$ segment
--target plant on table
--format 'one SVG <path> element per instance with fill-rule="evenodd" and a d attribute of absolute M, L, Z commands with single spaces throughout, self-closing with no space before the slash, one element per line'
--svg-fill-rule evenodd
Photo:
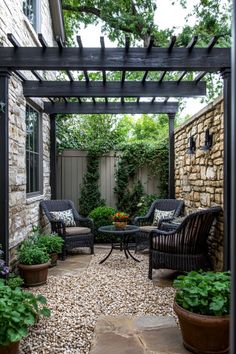
<path fill-rule="evenodd" d="M 114 222 L 128 222 L 129 218 L 129 215 L 127 213 L 123 212 L 118 212 L 114 214 L 112 218 Z"/>
<path fill-rule="evenodd" d="M 4 280 L 0 280 L 0 297 L 1 301 L 0 312 L 0 353 L 14 353 L 11 350 L 15 349 L 15 353 L 17 353 L 19 342 L 21 339 L 28 335 L 28 328 L 33 325 L 43 316 L 50 317 L 50 310 L 46 306 L 46 299 L 41 295 L 36 296 L 29 292 L 24 291 L 19 288 L 12 289 L 11 287 L 4 284 Z"/>
<path fill-rule="evenodd" d="M 183 341 L 186 348 L 196 353 L 227 353 L 229 348 L 229 322 L 230 300 L 230 276 L 229 272 L 201 272 L 193 271 L 184 276 L 179 276 L 174 282 L 174 286 L 177 290 L 176 296 L 174 304 L 174 309 L 179 319 L 181 329 L 183 337 Z"/>

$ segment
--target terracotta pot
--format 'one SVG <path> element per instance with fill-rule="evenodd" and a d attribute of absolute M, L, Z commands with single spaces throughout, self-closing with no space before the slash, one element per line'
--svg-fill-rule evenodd
<path fill-rule="evenodd" d="M 48 269 L 50 264 L 48 261 L 47 263 L 35 265 L 30 265 L 18 264 L 18 266 L 20 270 L 20 274 L 21 276 L 24 280 L 24 284 L 27 286 L 37 286 L 46 283 L 48 273 Z"/>
<path fill-rule="evenodd" d="M 119 229 L 117 230 L 121 229 L 121 230 L 126 228 L 127 224 L 127 222 L 115 222 L 114 224 L 116 229 Z"/>
<path fill-rule="evenodd" d="M 57 265 L 58 255 L 57 253 L 52 253 L 51 252 L 50 257 L 51 262 L 50 267 L 53 267 Z"/>
<path fill-rule="evenodd" d="M 16 342 L 10 344 L 6 346 L 0 346 L 0 354 L 17 354 L 19 350 L 19 347 L 20 341 Z"/>
<path fill-rule="evenodd" d="M 173 308 L 178 317 L 181 329 L 183 339 L 183 343 L 186 349 L 194 353 L 203 354 L 211 354 L 215 353 L 219 354 L 228 353 L 229 349 L 229 316 L 214 316 L 202 315 L 194 313 L 184 309 L 180 306 L 174 301 Z"/>

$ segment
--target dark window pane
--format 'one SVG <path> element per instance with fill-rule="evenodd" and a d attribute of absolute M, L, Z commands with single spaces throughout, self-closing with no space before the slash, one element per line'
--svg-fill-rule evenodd
<path fill-rule="evenodd" d="M 36 0 L 23 0 L 23 11 L 26 16 L 31 24 L 32 24 L 35 29 L 36 23 Z"/>

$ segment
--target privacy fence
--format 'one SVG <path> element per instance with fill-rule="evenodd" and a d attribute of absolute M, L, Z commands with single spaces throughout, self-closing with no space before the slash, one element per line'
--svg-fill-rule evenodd
<path fill-rule="evenodd" d="M 87 169 L 87 151 L 69 150 L 65 150 L 62 154 L 58 156 L 57 163 L 57 195 L 59 199 L 71 199 L 79 209 L 78 200 L 80 196 L 82 183 L 83 183 L 83 177 Z M 116 197 L 114 192 L 115 182 L 115 173 L 118 165 L 119 153 L 110 152 L 100 158 L 99 165 L 99 185 L 101 193 L 101 197 L 105 200 L 107 205 L 114 207 L 116 206 Z M 137 171 L 137 175 L 143 186 L 145 193 L 152 194 L 159 194 L 160 190 L 160 180 L 158 176 L 153 176 L 147 165 L 141 168 Z M 130 180 L 130 187 L 134 181 Z"/>

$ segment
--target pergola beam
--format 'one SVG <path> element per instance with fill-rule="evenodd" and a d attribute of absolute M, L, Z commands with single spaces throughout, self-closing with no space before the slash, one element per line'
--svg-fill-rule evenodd
<path fill-rule="evenodd" d="M 199 82 L 197 85 L 195 82 L 187 81 L 178 82 L 172 81 L 166 81 L 161 83 L 157 82 L 144 82 L 146 83 L 131 81 L 124 81 L 120 82 L 116 81 L 108 82 L 104 85 L 103 81 L 86 82 L 82 81 L 67 82 L 69 81 L 49 81 L 45 82 L 31 81 L 25 81 L 23 84 L 24 97 L 105 97 L 164 97 L 168 96 L 177 97 L 188 97 L 206 95 L 206 82 Z"/>
<path fill-rule="evenodd" d="M 15 47 L 3 47 L 0 53 L 0 68 L 8 68 L 14 70 L 98 70 L 121 71 L 125 70 L 130 71 L 203 71 L 214 72 L 219 71 L 230 66 L 230 48 L 212 48 L 209 52 L 208 48 L 192 48 L 191 52 L 186 48 L 172 48 L 171 52 L 166 48 L 153 47 L 148 53 L 146 48 L 130 48 L 127 52 L 125 48 L 69 48 L 65 47 L 59 48 L 26 47 L 22 48 Z"/>
<path fill-rule="evenodd" d="M 96 102 L 96 104 L 90 103 L 73 102 L 63 103 L 54 103 L 44 102 L 44 111 L 49 114 L 55 114 L 59 113 L 64 114 L 78 114 L 76 113 L 85 114 L 140 114 L 145 113 L 158 114 L 158 113 L 175 114 L 178 110 L 178 102 L 158 103 L 138 102 L 123 102 L 125 103 L 117 102 Z"/>

